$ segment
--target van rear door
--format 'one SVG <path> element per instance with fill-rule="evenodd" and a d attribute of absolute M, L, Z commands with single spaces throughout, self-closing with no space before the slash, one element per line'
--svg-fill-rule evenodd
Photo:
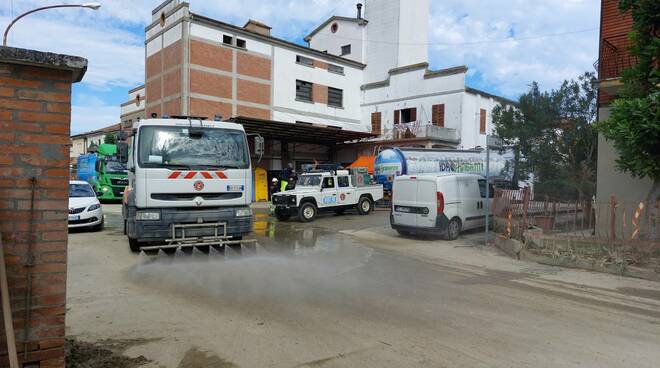
<path fill-rule="evenodd" d="M 437 209 L 437 190 L 435 178 L 426 178 L 417 181 L 417 206 L 416 213 L 417 227 L 426 228 L 435 227 L 436 223 Z"/>
<path fill-rule="evenodd" d="M 417 223 L 416 215 L 414 213 L 414 209 L 417 204 L 417 180 L 409 177 L 400 177 L 395 179 L 393 186 L 393 220 L 395 224 L 407 226 L 416 227 Z"/>

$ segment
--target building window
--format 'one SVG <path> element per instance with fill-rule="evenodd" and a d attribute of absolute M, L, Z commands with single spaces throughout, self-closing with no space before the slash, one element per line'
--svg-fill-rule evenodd
<path fill-rule="evenodd" d="M 443 104 L 437 104 L 432 106 L 432 125 L 440 127 L 444 127 L 445 125 L 445 105 Z"/>
<path fill-rule="evenodd" d="M 340 74 L 344 75 L 344 69 L 343 67 L 332 64 L 328 64 L 328 71 L 333 73 Z"/>
<path fill-rule="evenodd" d="M 236 41 L 236 45 L 237 47 L 245 49 L 246 47 L 246 41 L 242 39 L 238 39 L 237 37 Z"/>
<path fill-rule="evenodd" d="M 331 31 L 333 34 L 337 32 L 339 27 L 338 22 L 337 24 L 336 22 L 331 25 Z"/>
<path fill-rule="evenodd" d="M 406 108 L 408 109 L 396 110 L 395 113 L 394 121 L 395 119 L 395 124 L 402 123 L 406 123 L 413 122 L 417 120 L 417 117 L 416 108 Z"/>
<path fill-rule="evenodd" d="M 349 44 L 350 45 L 345 45 L 341 47 L 341 54 L 342 56 L 351 54 L 351 45 Z"/>
<path fill-rule="evenodd" d="M 296 63 L 301 64 L 307 66 L 313 67 L 314 66 L 314 62 L 313 59 L 298 55 L 296 57 Z"/>
<path fill-rule="evenodd" d="M 343 90 L 330 87 L 328 87 L 328 105 L 331 106 L 339 107 L 343 107 Z"/>
<path fill-rule="evenodd" d="M 486 110 L 484 109 L 480 109 L 480 133 L 482 134 L 486 134 Z"/>
<path fill-rule="evenodd" d="M 232 37 L 228 35 L 223 35 L 223 44 L 229 45 L 233 45 L 233 37 Z"/>
<path fill-rule="evenodd" d="M 312 92 L 313 86 L 312 88 L 312 83 L 306 82 L 307 81 L 296 80 L 296 99 L 299 100 L 309 102 L 313 102 Z"/>
<path fill-rule="evenodd" d="M 371 125 L 372 129 L 371 130 L 372 134 L 381 134 L 381 122 L 382 116 L 381 112 L 375 112 L 371 114 Z"/>

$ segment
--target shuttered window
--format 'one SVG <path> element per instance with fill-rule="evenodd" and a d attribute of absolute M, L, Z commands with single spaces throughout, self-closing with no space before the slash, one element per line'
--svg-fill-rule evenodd
<path fill-rule="evenodd" d="M 407 108 L 409 109 L 404 109 L 395 111 L 395 124 L 399 123 L 399 122 L 403 123 L 407 123 L 416 121 L 417 119 L 417 109 L 415 108 Z"/>
<path fill-rule="evenodd" d="M 309 58 L 299 55 L 297 55 L 296 58 L 296 63 L 301 64 L 312 67 L 314 66 L 314 62 L 313 59 Z"/>
<path fill-rule="evenodd" d="M 307 81 L 296 80 L 296 99 L 304 101 L 312 102 L 313 101 L 312 92 L 312 83 L 306 82 Z"/>
<path fill-rule="evenodd" d="M 381 134 L 381 112 L 375 112 L 371 114 L 371 124 L 372 130 L 370 131 L 374 134 Z"/>
<path fill-rule="evenodd" d="M 432 123 L 434 126 L 443 127 L 445 126 L 445 105 L 443 104 L 437 104 L 432 106 Z"/>
<path fill-rule="evenodd" d="M 328 64 L 328 71 L 333 73 L 340 74 L 344 75 L 344 69 L 343 67 L 332 64 Z"/>
<path fill-rule="evenodd" d="M 480 109 L 480 133 L 482 134 L 486 134 L 486 110 L 484 109 Z"/>
<path fill-rule="evenodd" d="M 328 105 L 330 106 L 339 107 L 343 107 L 343 90 L 330 87 L 328 87 Z"/>

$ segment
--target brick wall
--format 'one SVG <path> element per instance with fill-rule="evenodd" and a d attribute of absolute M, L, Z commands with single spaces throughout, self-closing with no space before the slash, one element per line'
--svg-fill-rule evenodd
<path fill-rule="evenodd" d="M 67 252 L 67 226 L 71 82 L 77 78 L 71 69 L 54 69 L 43 66 L 28 66 L 14 63 L 0 55 L 0 180 L 0 230 L 7 269 L 11 303 L 20 362 L 34 362 L 41 367 L 64 367 L 64 354 Z M 0 323 L 0 366 L 8 364 L 4 327 Z M 30 330 L 27 338 L 28 360 L 24 360 L 24 335 L 28 325 Z M 31 317 L 26 323 L 25 316 L 28 303 Z M 38 58 L 40 62 L 49 63 L 58 60 Z M 37 56 L 59 56 L 36 52 Z M 32 298 L 26 301 L 28 287 Z M 3 53 L 10 48 L 2 48 Z M 33 210 L 31 204 L 34 195 Z"/>

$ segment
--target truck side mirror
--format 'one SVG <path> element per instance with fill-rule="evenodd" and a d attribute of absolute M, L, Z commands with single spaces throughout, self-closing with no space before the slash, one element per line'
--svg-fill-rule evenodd
<path fill-rule="evenodd" d="M 255 136 L 254 139 L 254 147 L 255 155 L 262 156 L 264 156 L 263 155 L 265 151 L 265 141 L 263 137 L 259 136 Z"/>
<path fill-rule="evenodd" d="M 120 142 L 118 143 L 117 144 L 117 151 L 118 157 L 120 162 L 125 163 L 128 161 L 128 144 L 124 142 Z"/>
<path fill-rule="evenodd" d="M 101 161 L 99 160 L 98 159 L 95 163 L 95 170 L 96 172 L 100 172 L 101 170 Z"/>

